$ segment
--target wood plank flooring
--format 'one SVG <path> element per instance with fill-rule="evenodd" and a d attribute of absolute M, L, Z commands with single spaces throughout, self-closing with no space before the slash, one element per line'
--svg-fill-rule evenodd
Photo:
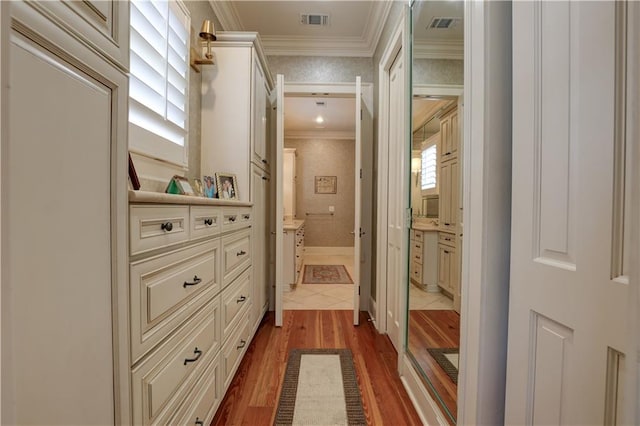
<path fill-rule="evenodd" d="M 295 348 L 348 348 L 352 351 L 366 418 L 369 425 L 421 425 L 420 420 L 397 374 L 397 354 L 387 336 L 379 334 L 368 320 L 367 313 L 361 313 L 359 327 L 352 326 L 353 311 L 348 310 L 320 311 L 284 311 L 283 328 L 276 328 L 272 311 L 266 315 L 244 358 L 211 425 L 272 425 L 274 420 L 289 351 Z"/>
<path fill-rule="evenodd" d="M 409 349 L 415 361 L 419 364 L 455 421 L 457 410 L 457 386 L 427 351 L 427 348 L 460 348 L 460 315 L 452 310 L 410 310 L 409 339 Z M 427 382 L 425 386 L 429 391 L 437 402 L 437 400 Z"/>

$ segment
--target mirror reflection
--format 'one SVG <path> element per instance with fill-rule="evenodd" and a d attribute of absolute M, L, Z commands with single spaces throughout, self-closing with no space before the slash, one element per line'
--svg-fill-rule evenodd
<path fill-rule="evenodd" d="M 408 329 L 408 352 L 426 387 L 438 403 L 452 424 L 456 423 L 460 328 L 460 289 L 462 237 L 462 107 L 461 103 L 463 71 L 462 51 L 463 39 L 463 1 L 415 1 L 412 6 L 413 46 L 412 81 L 412 127 L 411 184 L 412 228 L 410 234 L 410 266 Z"/>

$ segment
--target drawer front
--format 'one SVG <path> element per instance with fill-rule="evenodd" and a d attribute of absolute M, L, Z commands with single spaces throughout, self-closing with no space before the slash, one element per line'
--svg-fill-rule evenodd
<path fill-rule="evenodd" d="M 412 232 L 414 241 L 421 242 L 423 241 L 423 232 L 421 231 L 413 230 Z"/>
<path fill-rule="evenodd" d="M 221 208 L 212 207 L 192 206 L 190 210 L 190 236 L 192 240 L 198 238 L 214 236 L 222 232 L 222 212 Z"/>
<path fill-rule="evenodd" d="M 455 245 L 456 239 L 455 234 L 451 233 L 442 232 L 438 232 L 438 243 L 448 245 L 454 247 Z"/>
<path fill-rule="evenodd" d="M 199 362 L 209 358 L 210 351 L 215 353 L 220 347 L 220 300 L 218 296 L 210 302 L 174 336 L 150 355 L 132 371 L 132 383 L 134 418 L 134 423 L 146 425 L 156 423 L 158 419 L 167 417 L 169 411 L 174 411 L 177 405 L 181 403 L 181 396 L 184 392 L 178 392 L 181 384 L 186 380 L 190 373 L 199 367 Z"/>
<path fill-rule="evenodd" d="M 178 243 L 188 241 L 189 237 L 189 206 L 158 206 L 134 205 L 130 207 L 130 246 L 131 254 L 133 255 L 172 245 Z"/>
<path fill-rule="evenodd" d="M 225 344 L 223 348 L 222 367 L 222 372 L 224 379 L 224 384 L 223 389 L 227 388 L 233 378 L 236 368 L 239 364 L 242 357 L 250 343 L 250 335 L 251 325 L 248 319 L 248 315 L 244 315 L 240 324 L 231 337 Z"/>
<path fill-rule="evenodd" d="M 420 263 L 423 263 L 423 242 L 414 241 L 412 242 L 411 243 L 411 259 Z"/>
<path fill-rule="evenodd" d="M 420 284 L 422 284 L 422 264 L 416 262 L 412 262 L 411 273 L 411 278 L 415 281 Z"/>
<path fill-rule="evenodd" d="M 168 424 L 183 425 L 197 425 L 199 424 L 208 425 L 212 422 L 213 416 L 223 397 L 222 387 L 222 377 L 220 361 L 220 355 L 217 355 L 200 376 L 200 380 L 195 385 L 192 392 L 186 398 L 183 406 L 177 413 L 174 419 L 173 418 Z"/>
<path fill-rule="evenodd" d="M 251 206 L 246 208 L 223 208 L 222 213 L 223 214 L 222 227 L 223 232 L 226 232 L 245 227 L 251 226 L 253 214 L 252 215 Z"/>
<path fill-rule="evenodd" d="M 248 270 L 239 277 L 228 287 L 222 292 L 222 319 L 223 341 L 227 338 L 237 322 L 241 318 L 243 313 L 248 309 L 252 302 L 251 291 L 252 290 L 250 276 L 250 270 Z"/>
<path fill-rule="evenodd" d="M 223 286 L 227 285 L 251 263 L 251 244 L 250 231 L 246 230 L 224 237 L 222 245 L 222 256 Z"/>
<path fill-rule="evenodd" d="M 146 352 L 162 340 L 202 305 L 203 297 L 217 293 L 221 290 L 220 255 L 219 238 L 208 242 L 131 264 L 130 271 L 131 305 L 131 346 L 132 358 L 135 362 Z"/>

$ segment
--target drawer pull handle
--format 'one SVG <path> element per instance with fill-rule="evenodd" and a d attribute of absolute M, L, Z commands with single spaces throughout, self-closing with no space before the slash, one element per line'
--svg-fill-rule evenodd
<path fill-rule="evenodd" d="M 265 176 L 262 176 L 261 179 L 265 181 L 269 179 Z"/>
<path fill-rule="evenodd" d="M 199 417 L 197 417 L 195 423 L 195 425 L 203 426 L 204 424 L 203 420 L 200 420 Z"/>
<path fill-rule="evenodd" d="M 196 347 L 194 350 L 194 354 L 197 355 L 193 358 L 185 358 L 184 363 L 185 367 L 188 363 L 194 362 L 198 360 L 202 354 L 202 351 L 200 350 Z"/>
<path fill-rule="evenodd" d="M 236 301 L 236 303 L 240 303 L 246 301 L 247 298 L 245 296 L 241 295 Z"/>
<path fill-rule="evenodd" d="M 420 246 L 419 245 L 415 245 L 416 248 L 420 248 Z"/>
<path fill-rule="evenodd" d="M 206 218 L 208 219 L 204 219 L 204 224 L 208 226 L 214 225 L 213 224 L 213 219 L 211 218 Z"/>
<path fill-rule="evenodd" d="M 446 223 L 445 221 L 444 225 L 446 226 L 450 226 L 450 223 Z"/>
<path fill-rule="evenodd" d="M 202 282 L 202 279 L 198 277 L 196 276 L 198 275 L 194 275 L 193 282 L 189 282 L 185 281 L 183 284 L 183 288 L 185 288 L 189 286 L 193 286 L 198 284 Z"/>
<path fill-rule="evenodd" d="M 230 216 L 229 218 L 229 222 L 235 222 L 236 220 L 236 216 Z"/>
<path fill-rule="evenodd" d="M 446 250 L 444 250 L 444 253 L 449 254 L 450 252 Z"/>
<path fill-rule="evenodd" d="M 245 347 L 246 346 L 246 342 L 243 338 L 242 340 L 241 338 L 240 345 L 237 346 L 237 349 L 241 349 Z"/>
<path fill-rule="evenodd" d="M 165 232 L 169 232 L 172 231 L 173 227 L 173 226 L 172 222 L 161 223 L 161 229 L 165 231 Z"/>
<path fill-rule="evenodd" d="M 451 241 L 451 238 L 445 238 L 446 241 Z"/>
<path fill-rule="evenodd" d="M 243 214 L 243 219 L 248 220 L 250 219 L 250 215 L 248 214 L 244 215 Z"/>
<path fill-rule="evenodd" d="M 261 160 L 263 164 L 267 164 L 269 162 L 265 159 L 263 159 Z"/>
<path fill-rule="evenodd" d="M 244 255 L 247 253 L 243 250 L 242 250 L 236 253 L 238 254 L 235 255 L 240 256 Z"/>

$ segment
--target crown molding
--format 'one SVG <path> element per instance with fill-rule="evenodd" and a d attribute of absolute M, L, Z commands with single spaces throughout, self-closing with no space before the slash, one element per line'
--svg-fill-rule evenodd
<path fill-rule="evenodd" d="M 244 27 L 238 13 L 237 9 L 232 1 L 209 0 L 209 2 L 224 31 L 243 31 Z"/>
<path fill-rule="evenodd" d="M 299 131 L 293 131 L 285 129 L 285 139 L 297 139 L 310 140 L 314 139 L 331 140 L 355 140 L 355 131 L 327 131 L 321 130 Z"/>
<path fill-rule="evenodd" d="M 458 41 L 450 40 L 432 40 L 425 42 L 426 41 L 415 42 L 413 48 L 413 54 L 415 59 L 441 59 L 464 60 L 464 44 L 463 40 Z"/>

